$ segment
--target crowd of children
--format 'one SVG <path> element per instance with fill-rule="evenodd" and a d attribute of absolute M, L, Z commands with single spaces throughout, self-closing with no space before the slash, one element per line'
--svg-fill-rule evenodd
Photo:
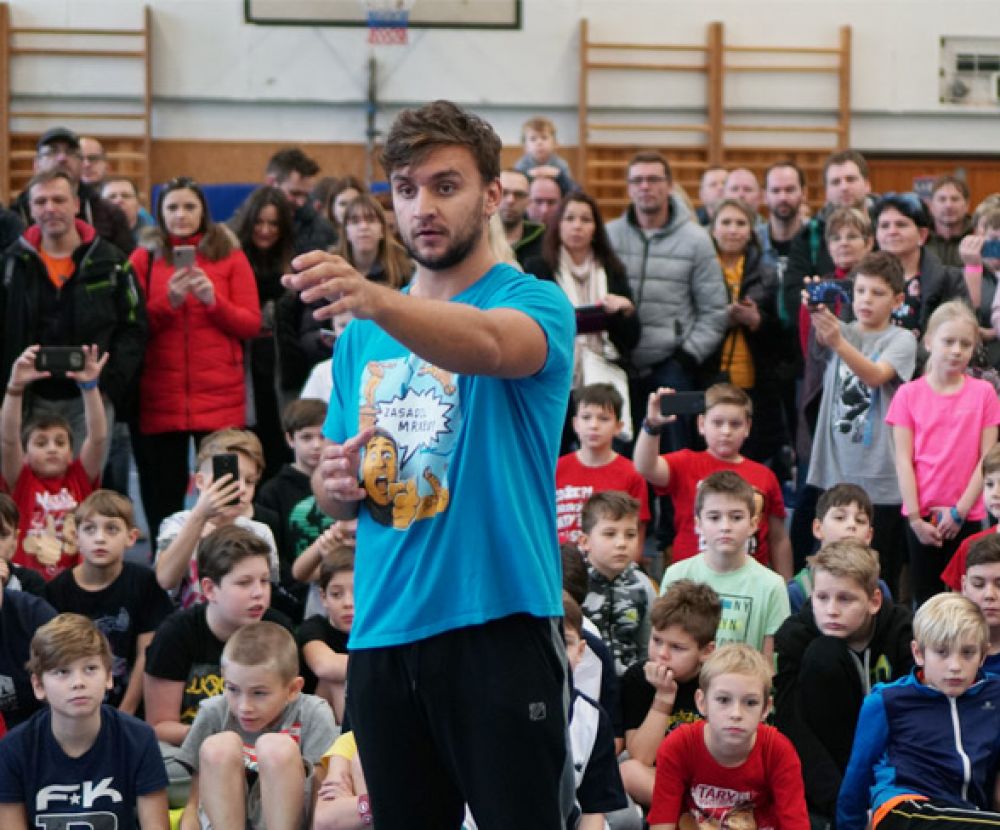
<path fill-rule="evenodd" d="M 661 452 L 661 436 L 680 416 L 668 414 L 673 388 L 651 392 L 629 459 L 621 442 L 627 401 L 612 383 L 583 384 L 574 393 L 570 423 L 579 447 L 558 460 L 553 495 L 563 559 L 565 649 L 573 679 L 567 721 L 576 797 L 567 827 L 708 830 L 902 829 L 928 822 L 1000 825 L 1000 676 L 1000 564 L 1000 533 L 982 528 L 987 514 L 1000 520 L 1000 403 L 993 385 L 967 372 L 981 334 L 975 314 L 964 301 L 941 302 L 925 322 L 922 341 L 892 321 L 910 286 L 897 256 L 857 251 L 842 275 L 851 289 L 851 321 L 804 293 L 800 325 L 808 367 L 821 376 L 805 480 L 822 492 L 810 516 L 816 547 L 792 551 L 781 484 L 772 469 L 741 454 L 754 422 L 751 394 L 728 381 L 709 386 L 695 425 L 705 447 Z M 0 828 L 93 826 L 295 830 L 369 826 L 373 815 L 347 708 L 356 521 L 335 521 L 320 510 L 313 492 L 327 411 L 321 400 L 295 399 L 284 410 L 281 427 L 294 459 L 263 484 L 264 452 L 255 433 L 235 427 L 208 433 L 198 443 L 194 504 L 161 521 L 149 567 L 125 560 L 140 533 L 129 498 L 99 487 L 109 436 L 97 381 L 109 356 L 85 345 L 83 366 L 65 374 L 80 387 L 87 435 L 74 457 L 71 425 L 57 414 L 36 413 L 22 429 L 22 404 L 31 384 L 47 378 L 31 345 L 13 365 L 0 415 L 0 736 Z M 549 122 L 537 118 L 525 125 L 525 154 L 516 168 L 572 186 Z M 658 497 L 674 524 L 668 564 L 657 586 L 644 555 Z M 833 217 L 826 233 L 853 228 L 851 216 Z"/>

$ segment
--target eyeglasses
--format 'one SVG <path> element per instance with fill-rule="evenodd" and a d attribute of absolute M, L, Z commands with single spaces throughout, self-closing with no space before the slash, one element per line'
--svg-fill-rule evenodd
<path fill-rule="evenodd" d="M 46 146 L 38 151 L 38 156 L 44 158 L 54 158 L 62 156 L 69 158 L 83 158 L 82 154 L 79 150 L 75 150 L 69 147 L 62 147 L 58 148 L 50 146 Z"/>
<path fill-rule="evenodd" d="M 631 186 L 640 186 L 644 184 L 654 185 L 659 184 L 666 183 L 668 180 L 666 176 L 658 176 L 653 175 L 649 176 L 639 176 L 629 177 L 627 180 L 627 184 Z"/>

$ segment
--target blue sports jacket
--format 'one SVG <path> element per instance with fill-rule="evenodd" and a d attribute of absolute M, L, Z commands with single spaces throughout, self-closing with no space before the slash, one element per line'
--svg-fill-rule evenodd
<path fill-rule="evenodd" d="M 1000 752 L 1000 676 L 981 673 L 974 684 L 956 699 L 924 684 L 915 672 L 893 683 L 877 685 L 864 701 L 857 726 L 851 758 L 838 796 L 836 824 L 838 830 L 865 830 L 869 805 L 875 811 L 888 800 L 907 795 L 923 796 L 943 805 L 974 809 L 991 809 L 992 785 Z"/>

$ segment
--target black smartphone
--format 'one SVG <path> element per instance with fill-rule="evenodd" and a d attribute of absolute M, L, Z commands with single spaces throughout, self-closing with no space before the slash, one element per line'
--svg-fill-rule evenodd
<path fill-rule="evenodd" d="M 603 305 L 589 305 L 576 307 L 575 311 L 577 334 L 591 333 L 606 330 L 609 325 L 609 315 Z"/>
<path fill-rule="evenodd" d="M 194 265 L 195 259 L 195 247 L 191 245 L 180 245 L 173 248 L 173 258 L 174 264 L 177 269 L 188 268 Z"/>
<path fill-rule="evenodd" d="M 661 414 L 665 416 L 678 415 L 691 415 L 700 414 L 705 411 L 705 392 L 699 391 L 695 392 L 678 392 L 670 394 L 666 394 L 661 397 Z"/>
<path fill-rule="evenodd" d="M 82 347 L 76 346 L 41 346 L 36 356 L 35 368 L 40 371 L 47 371 L 55 375 L 62 375 L 70 371 L 81 371 L 85 365 L 85 355 Z"/>
<path fill-rule="evenodd" d="M 231 475 L 234 482 L 239 482 L 239 472 L 238 457 L 236 453 L 220 453 L 212 456 L 212 469 L 213 481 L 217 480 L 226 475 Z M 226 505 L 234 505 L 239 503 L 239 496 L 235 495 Z"/>
<path fill-rule="evenodd" d="M 984 242 L 981 251 L 981 257 L 992 259 L 1000 259 L 1000 239 L 992 239 Z"/>

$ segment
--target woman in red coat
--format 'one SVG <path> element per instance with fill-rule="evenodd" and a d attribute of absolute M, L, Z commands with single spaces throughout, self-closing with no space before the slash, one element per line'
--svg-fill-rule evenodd
<path fill-rule="evenodd" d="M 145 290 L 150 332 L 140 384 L 139 434 L 135 450 L 144 507 L 154 545 L 160 522 L 167 516 L 182 509 L 189 479 L 189 442 L 218 429 L 243 426 L 247 418 L 243 341 L 256 336 L 262 322 L 254 274 L 247 259 L 225 227 L 212 223 L 204 194 L 192 179 L 181 177 L 171 180 L 159 194 L 156 210 L 158 237 L 153 252 L 138 248 L 131 257 L 139 285 Z"/>

